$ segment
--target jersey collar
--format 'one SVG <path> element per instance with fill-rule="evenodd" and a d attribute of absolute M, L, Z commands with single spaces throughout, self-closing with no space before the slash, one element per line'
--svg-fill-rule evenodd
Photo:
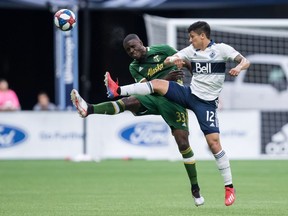
<path fill-rule="evenodd" d="M 212 40 L 210 40 L 210 41 L 206 48 L 211 47 L 215 42 Z M 200 51 L 200 49 L 196 49 L 196 51 Z"/>

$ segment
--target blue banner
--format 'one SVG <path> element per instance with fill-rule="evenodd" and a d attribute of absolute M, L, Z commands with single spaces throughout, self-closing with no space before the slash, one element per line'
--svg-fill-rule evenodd
<path fill-rule="evenodd" d="M 70 93 L 73 88 L 78 89 L 78 27 L 76 22 L 75 27 L 69 31 L 61 31 L 55 27 L 55 87 L 55 100 L 60 110 L 72 109 L 72 104 L 70 98 Z M 77 10 L 73 9 L 77 20 Z"/>

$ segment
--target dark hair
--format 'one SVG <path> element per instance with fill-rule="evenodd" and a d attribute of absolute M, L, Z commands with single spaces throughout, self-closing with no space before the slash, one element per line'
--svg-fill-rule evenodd
<path fill-rule="evenodd" d="M 123 43 L 124 44 L 125 44 L 129 41 L 133 39 L 135 39 L 141 41 L 139 37 L 137 36 L 139 35 L 133 34 L 129 34 L 124 38 Z"/>
<path fill-rule="evenodd" d="M 209 40 L 210 38 L 210 34 L 211 30 L 209 24 L 203 21 L 199 21 L 197 22 L 196 22 L 192 24 L 188 27 L 188 32 L 189 34 L 192 30 L 193 31 L 200 35 L 202 33 L 204 33 Z"/>
<path fill-rule="evenodd" d="M 38 95 L 47 95 L 48 97 L 48 93 L 46 91 L 42 90 L 38 92 Z"/>

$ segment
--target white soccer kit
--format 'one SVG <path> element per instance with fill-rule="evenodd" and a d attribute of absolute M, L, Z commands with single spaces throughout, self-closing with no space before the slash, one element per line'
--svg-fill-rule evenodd
<path fill-rule="evenodd" d="M 234 60 L 237 55 L 240 53 L 232 47 L 224 43 L 215 43 L 211 41 L 206 49 L 203 51 L 199 49 L 195 49 L 192 44 L 189 46 L 179 51 L 177 54 L 181 59 L 185 59 L 191 62 L 193 75 L 190 86 L 192 94 L 194 94 L 201 99 L 209 101 L 214 100 L 218 97 L 222 89 L 225 78 L 226 62 L 229 61 Z"/>

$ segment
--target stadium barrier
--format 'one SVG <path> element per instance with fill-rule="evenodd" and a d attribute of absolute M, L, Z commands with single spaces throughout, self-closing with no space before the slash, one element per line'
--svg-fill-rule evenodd
<path fill-rule="evenodd" d="M 75 112 L 70 111 L 66 112 L 44 112 L 22 111 L 20 112 L 10 112 L 0 113 L 0 159 L 73 159 L 82 154 L 85 145 L 86 154 L 90 156 L 93 160 L 114 159 L 131 159 L 166 160 L 180 160 L 181 156 L 178 151 L 176 142 L 171 134 L 170 129 L 165 123 L 161 117 L 155 115 L 136 117 L 129 112 L 125 112 L 118 115 L 111 116 L 107 115 L 92 115 L 84 120 L 78 116 Z M 255 159 L 268 158 L 277 159 L 282 158 L 288 159 L 288 112 L 262 112 L 255 110 L 250 110 L 238 111 L 222 111 L 218 113 L 220 121 L 221 137 L 222 144 L 231 159 Z M 190 143 L 195 153 L 196 159 L 214 159 L 209 151 L 204 137 L 198 125 L 196 118 L 193 113 L 189 111 Z M 84 140 L 84 133 L 86 136 Z"/>

